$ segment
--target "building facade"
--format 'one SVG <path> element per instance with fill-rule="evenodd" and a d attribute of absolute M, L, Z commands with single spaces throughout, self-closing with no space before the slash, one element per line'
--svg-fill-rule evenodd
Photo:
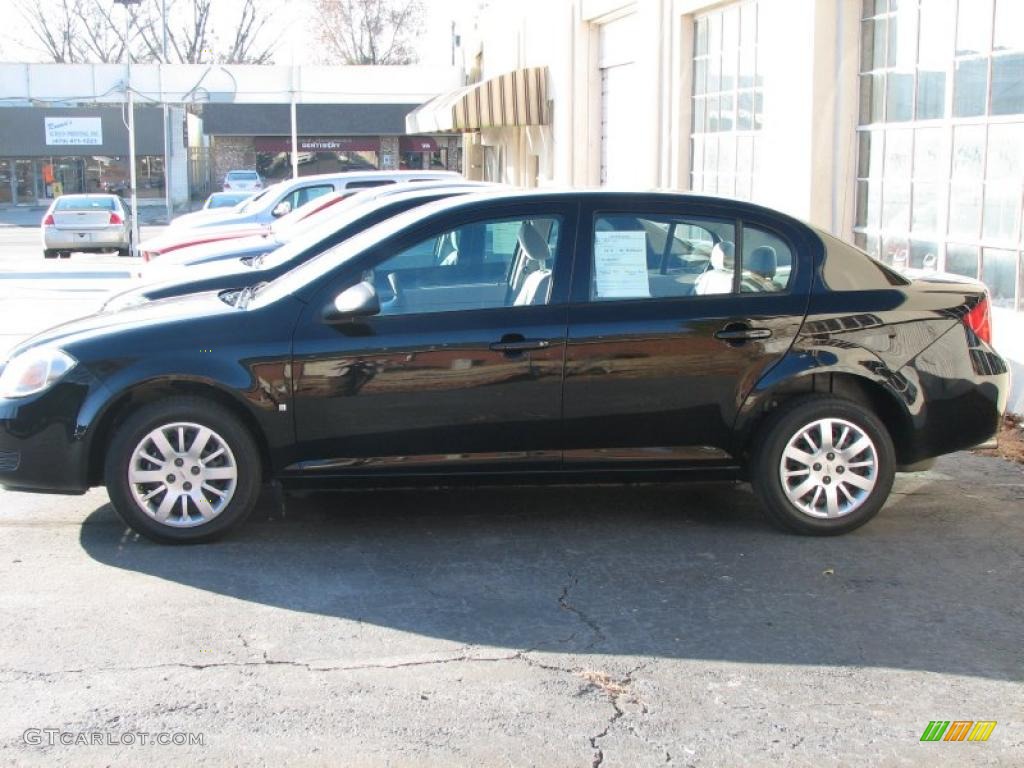
<path fill-rule="evenodd" d="M 543 125 L 520 127 L 482 125 L 466 131 L 467 175 L 520 184 L 664 188 L 740 197 L 780 209 L 861 246 L 875 257 L 903 268 L 947 271 L 985 281 L 993 298 L 997 346 L 1014 368 L 1014 409 L 1024 411 L 1024 54 L 1024 4 L 1019 0 L 590 0 L 523 0 L 515 4 L 490 4 L 464 25 L 465 68 L 481 83 L 527 67 L 546 69 L 547 119 Z"/>

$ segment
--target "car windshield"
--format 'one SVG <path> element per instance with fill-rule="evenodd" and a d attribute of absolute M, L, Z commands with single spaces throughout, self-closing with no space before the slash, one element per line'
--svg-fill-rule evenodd
<path fill-rule="evenodd" d="M 109 196 L 97 197 L 75 196 L 65 196 L 58 199 L 55 208 L 56 211 L 112 211 L 116 210 L 114 198 Z"/>
<path fill-rule="evenodd" d="M 347 194 L 343 192 L 333 192 L 316 198 L 299 207 L 278 219 L 271 224 L 271 228 L 275 235 L 282 234 L 306 219 L 314 217 L 320 212 L 329 208 L 335 211 L 335 206 L 346 198 Z"/>
<path fill-rule="evenodd" d="M 438 201 L 422 207 L 418 207 L 392 217 L 349 238 L 266 284 L 257 292 L 251 307 L 256 308 L 268 305 L 294 293 L 329 273 L 375 244 L 381 242 L 420 220 L 434 209 L 443 205 L 444 201 Z M 275 260 L 281 258 L 281 247 L 274 255 Z M 331 225 L 335 230 L 339 224 L 333 219 Z"/>
<path fill-rule="evenodd" d="M 355 195 L 331 207 L 321 215 L 311 216 L 305 221 L 290 229 L 282 240 L 283 244 L 271 253 L 260 263 L 260 267 L 269 268 L 276 267 L 288 262 L 334 233 L 356 222 L 381 206 L 393 204 L 394 198 L 365 198 Z"/>
<path fill-rule="evenodd" d="M 262 192 L 244 201 L 233 209 L 235 213 L 245 213 L 251 210 L 255 210 L 255 207 L 258 201 L 265 200 L 268 194 L 272 194 L 272 191 L 280 187 L 280 185 L 273 185 L 268 187 Z"/>
<path fill-rule="evenodd" d="M 258 176 L 256 172 L 252 171 L 232 171 L 227 174 L 227 178 L 231 180 L 257 180 Z"/>

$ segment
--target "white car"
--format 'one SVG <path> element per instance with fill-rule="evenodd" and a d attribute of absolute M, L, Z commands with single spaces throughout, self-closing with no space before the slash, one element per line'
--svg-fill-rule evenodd
<path fill-rule="evenodd" d="M 131 209 L 125 201 L 113 194 L 67 194 L 55 199 L 45 214 L 41 224 L 44 258 L 69 257 L 72 251 L 96 251 L 117 250 L 120 255 L 129 255 L 131 246 Z"/>
<path fill-rule="evenodd" d="M 258 191 L 264 188 L 264 182 L 257 171 L 253 170 L 232 170 L 226 174 L 223 185 L 223 191 L 227 192 L 234 191 Z"/>

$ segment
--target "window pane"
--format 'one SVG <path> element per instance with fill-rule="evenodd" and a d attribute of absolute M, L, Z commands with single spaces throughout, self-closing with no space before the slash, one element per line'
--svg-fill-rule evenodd
<path fill-rule="evenodd" d="M 948 175 L 948 156 L 944 151 L 944 129 L 938 128 L 924 128 L 915 131 L 914 148 L 914 162 L 913 175 L 915 179 L 929 179 L 934 180 L 945 179 Z"/>
<path fill-rule="evenodd" d="M 993 57 L 992 62 L 992 80 L 991 113 L 999 115 L 1024 113 L 1024 54 L 1011 54 Z"/>
<path fill-rule="evenodd" d="M 899 122 L 911 120 L 913 115 L 914 79 L 913 73 L 901 72 L 893 72 L 888 73 L 887 87 L 886 121 L 891 122 Z"/>
<path fill-rule="evenodd" d="M 701 18 L 696 21 L 695 28 L 696 43 L 695 44 L 695 56 L 705 56 L 708 52 L 708 23 L 706 18 Z"/>
<path fill-rule="evenodd" d="M 720 110 L 718 130 L 723 131 L 732 131 L 734 126 L 734 96 L 732 91 L 728 93 L 723 93 L 720 98 Z"/>
<path fill-rule="evenodd" d="M 792 274 L 792 253 L 788 245 L 776 235 L 756 227 L 744 225 L 743 230 L 743 254 L 740 292 L 748 293 L 780 292 L 788 287 Z"/>
<path fill-rule="evenodd" d="M 882 251 L 881 260 L 885 263 L 899 269 L 905 268 L 909 262 L 908 253 L 908 240 L 904 237 L 891 237 L 885 237 L 882 246 Z"/>
<path fill-rule="evenodd" d="M 859 120 L 862 125 L 881 122 L 883 118 L 884 93 L 884 74 L 861 75 L 861 96 Z"/>
<path fill-rule="evenodd" d="M 949 211 L 949 234 L 959 238 L 975 239 L 979 237 L 980 231 L 982 204 L 982 185 L 978 183 L 955 183 L 951 184 Z"/>
<path fill-rule="evenodd" d="M 750 176 L 753 172 L 753 136 L 737 136 L 736 157 L 736 171 L 738 175 L 745 176 Z"/>
<path fill-rule="evenodd" d="M 880 219 L 882 203 L 882 186 L 881 181 L 875 180 L 871 180 L 868 186 L 867 209 L 867 220 L 866 225 L 870 228 L 877 228 L 880 224 Z"/>
<path fill-rule="evenodd" d="M 939 212 L 945 196 L 946 184 L 938 182 L 915 182 L 913 186 L 913 205 L 911 229 L 917 233 L 939 233 Z"/>
<path fill-rule="evenodd" d="M 1024 49 L 1024 4 L 1019 0 L 997 0 L 995 13 L 994 50 Z"/>
<path fill-rule="evenodd" d="M 871 69 L 880 69 L 886 67 L 887 49 L 887 37 L 888 21 L 885 17 L 876 19 L 871 23 L 874 25 L 871 64 Z"/>
<path fill-rule="evenodd" d="M 961 117 L 981 115 L 985 114 L 988 59 L 972 59 L 957 62 L 954 78 L 954 115 Z"/>
<path fill-rule="evenodd" d="M 909 266 L 913 268 L 933 271 L 937 270 L 938 264 L 938 245 L 935 241 L 916 240 L 912 240 L 910 244 Z"/>
<path fill-rule="evenodd" d="M 985 187 L 983 234 L 984 239 L 1013 241 L 1017 236 L 1017 227 L 1021 211 L 1021 186 L 1019 182 L 988 182 Z"/>
<path fill-rule="evenodd" d="M 694 67 L 694 73 L 693 94 L 698 95 L 705 93 L 707 66 L 707 59 L 696 59 Z"/>
<path fill-rule="evenodd" d="M 921 67 L 932 71 L 945 70 L 952 56 L 954 29 L 954 0 L 922 0 L 920 11 L 920 27 L 918 61 Z"/>
<path fill-rule="evenodd" d="M 381 301 L 381 315 L 398 315 L 494 308 L 515 305 L 544 304 L 549 300 L 554 255 L 557 250 L 559 220 L 552 217 L 530 219 L 515 219 L 469 224 L 430 238 L 376 265 L 372 271 L 372 279 Z"/>
<path fill-rule="evenodd" d="M 701 137 L 695 137 L 692 139 L 691 162 L 691 171 L 698 173 L 703 172 L 703 145 L 704 139 Z"/>
<path fill-rule="evenodd" d="M 907 2 L 900 6 L 895 15 L 891 19 L 888 32 L 889 41 L 889 66 L 907 70 L 912 69 L 917 58 L 918 43 L 917 34 L 917 8 L 915 2 Z"/>
<path fill-rule="evenodd" d="M 945 98 L 946 76 L 945 71 L 932 71 L 922 69 L 918 71 L 917 94 L 917 118 L 922 120 L 943 118 L 945 112 Z"/>
<path fill-rule="evenodd" d="M 988 142 L 987 179 L 1017 179 L 1024 176 L 1024 123 L 1017 124 L 993 124 L 989 126 Z"/>
<path fill-rule="evenodd" d="M 886 131 L 885 158 L 885 165 L 884 172 L 886 179 L 898 178 L 906 179 L 911 177 L 911 155 L 912 131 L 908 129 Z"/>
<path fill-rule="evenodd" d="M 702 98 L 695 98 L 693 101 L 693 133 L 701 133 L 706 130 L 706 126 L 705 122 L 706 118 L 705 112 L 706 108 L 706 99 Z"/>
<path fill-rule="evenodd" d="M 1018 256 L 1016 252 L 1012 251 L 985 248 L 983 252 L 982 267 L 982 280 L 988 286 L 993 304 L 1000 307 L 1014 308 L 1015 304 L 1018 264 Z"/>
<path fill-rule="evenodd" d="M 956 55 L 963 55 L 975 53 L 988 53 L 992 29 L 992 0 L 961 0 L 958 11 L 957 28 Z"/>
<path fill-rule="evenodd" d="M 869 175 L 870 161 L 870 150 L 872 139 L 872 131 L 858 131 L 858 163 L 857 178 L 867 178 Z"/>
<path fill-rule="evenodd" d="M 753 45 L 757 43 L 756 36 L 757 6 L 753 3 L 744 5 L 740 7 L 740 44 L 744 46 Z"/>
<path fill-rule="evenodd" d="M 630 214 L 605 214 L 595 220 L 591 300 L 602 300 L 685 297 L 733 292 L 735 227 L 731 222 L 656 216 L 637 216 Z"/>
<path fill-rule="evenodd" d="M 868 223 L 867 219 L 868 215 L 867 206 L 868 202 L 869 182 L 865 181 L 859 181 L 856 183 L 857 197 L 855 227 L 867 227 Z"/>
<path fill-rule="evenodd" d="M 871 19 L 861 22 L 861 72 L 871 71 L 874 57 L 874 40 L 875 22 Z"/>
<path fill-rule="evenodd" d="M 973 246 L 955 245 L 947 245 L 945 271 L 973 278 L 978 278 L 978 248 Z"/>
<path fill-rule="evenodd" d="M 910 217 L 910 181 L 892 180 L 887 177 L 884 184 L 883 199 L 882 229 L 897 232 L 904 232 L 909 231 Z"/>
<path fill-rule="evenodd" d="M 952 172 L 954 178 L 962 181 L 973 180 L 981 180 L 983 176 L 983 149 L 985 141 L 985 126 L 957 126 L 954 133 L 954 150 Z"/>
<path fill-rule="evenodd" d="M 737 99 L 737 117 L 736 130 L 749 130 L 753 128 L 753 93 L 750 89 L 738 92 Z"/>

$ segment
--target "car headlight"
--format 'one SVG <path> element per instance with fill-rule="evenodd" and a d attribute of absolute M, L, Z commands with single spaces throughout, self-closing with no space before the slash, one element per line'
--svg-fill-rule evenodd
<path fill-rule="evenodd" d="M 16 398 L 28 396 L 48 389 L 76 365 L 77 361 L 64 351 L 54 348 L 41 347 L 28 350 L 16 356 L 7 363 L 0 374 L 0 398 Z"/>

